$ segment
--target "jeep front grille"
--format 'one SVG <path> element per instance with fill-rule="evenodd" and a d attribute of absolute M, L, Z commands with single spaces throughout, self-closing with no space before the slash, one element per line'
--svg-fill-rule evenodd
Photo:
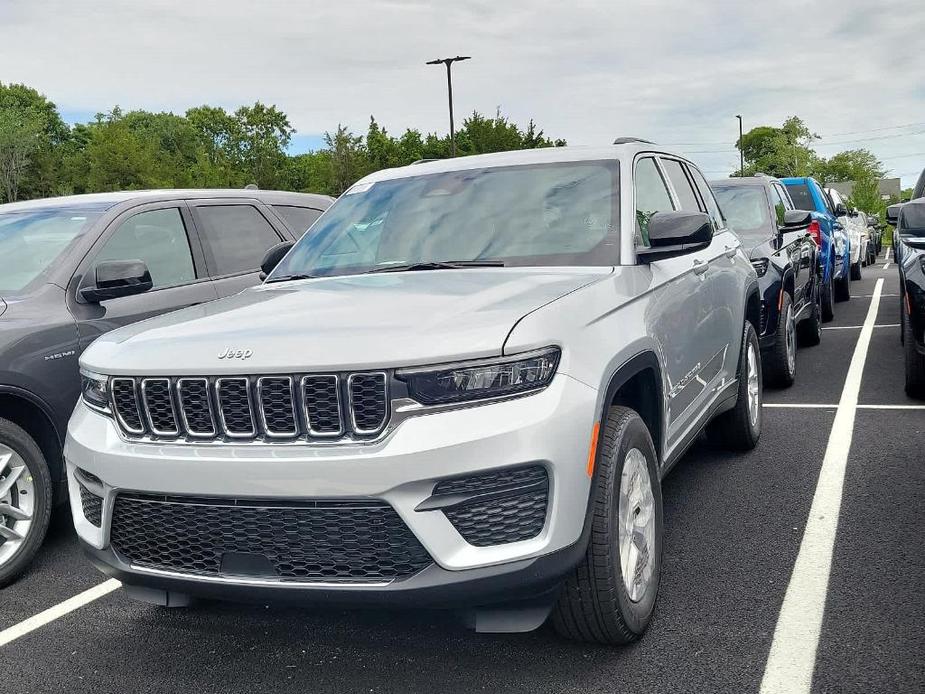
<path fill-rule="evenodd" d="M 387 373 L 373 373 L 215 377 L 150 377 L 146 378 L 116 377 L 111 379 L 112 406 L 118 426 L 127 437 L 167 440 L 261 440 L 265 441 L 332 440 L 349 436 L 355 438 L 373 438 L 384 430 L 390 411 Z"/>

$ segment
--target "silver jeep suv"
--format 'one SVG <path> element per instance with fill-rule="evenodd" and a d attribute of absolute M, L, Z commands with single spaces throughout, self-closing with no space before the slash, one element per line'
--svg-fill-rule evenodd
<path fill-rule="evenodd" d="M 754 447 L 761 429 L 758 288 L 754 271 L 723 219 L 701 172 L 685 158 L 648 143 L 632 141 L 605 148 L 561 148 L 460 158 L 377 172 L 353 185 L 282 259 L 263 285 L 221 300 L 153 319 L 103 335 L 82 355 L 83 395 L 70 422 L 65 453 L 73 518 L 80 538 L 98 568 L 122 581 L 131 596 L 166 605 L 185 605 L 192 596 L 458 608 L 479 631 L 525 631 L 549 617 L 564 636 L 610 643 L 631 642 L 644 632 L 654 609 L 661 568 L 663 519 L 660 480 L 701 432 L 737 450 Z"/>

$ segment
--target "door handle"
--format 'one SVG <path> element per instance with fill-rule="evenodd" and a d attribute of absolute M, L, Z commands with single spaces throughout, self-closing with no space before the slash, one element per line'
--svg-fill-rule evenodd
<path fill-rule="evenodd" d="M 737 253 L 738 247 L 734 246 L 725 246 L 725 256 L 731 259 L 735 257 Z"/>
<path fill-rule="evenodd" d="M 696 275 L 703 275 L 709 268 L 709 263 L 707 262 L 695 259 L 693 262 L 693 269 Z"/>

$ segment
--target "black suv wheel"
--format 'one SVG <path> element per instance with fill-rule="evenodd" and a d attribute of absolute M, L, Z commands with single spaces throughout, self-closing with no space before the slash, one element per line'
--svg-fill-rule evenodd
<path fill-rule="evenodd" d="M 752 323 L 746 322 L 745 324 L 738 368 L 738 392 L 736 404 L 732 409 L 716 417 L 707 427 L 707 435 L 710 441 L 717 445 L 733 450 L 746 451 L 755 447 L 760 437 L 762 422 L 762 369 L 758 338 Z"/>

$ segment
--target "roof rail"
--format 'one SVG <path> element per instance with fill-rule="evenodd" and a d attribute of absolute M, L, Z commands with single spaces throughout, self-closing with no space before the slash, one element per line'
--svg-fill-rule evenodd
<path fill-rule="evenodd" d="M 420 159 L 412 162 L 410 165 L 415 165 L 432 162 L 437 161 L 439 160 L 435 158 L 423 158 L 425 159 Z"/>
<path fill-rule="evenodd" d="M 635 137 L 620 137 L 615 139 L 613 143 L 614 145 L 618 145 L 632 143 L 636 143 L 655 144 L 654 142 L 649 140 Z"/>

